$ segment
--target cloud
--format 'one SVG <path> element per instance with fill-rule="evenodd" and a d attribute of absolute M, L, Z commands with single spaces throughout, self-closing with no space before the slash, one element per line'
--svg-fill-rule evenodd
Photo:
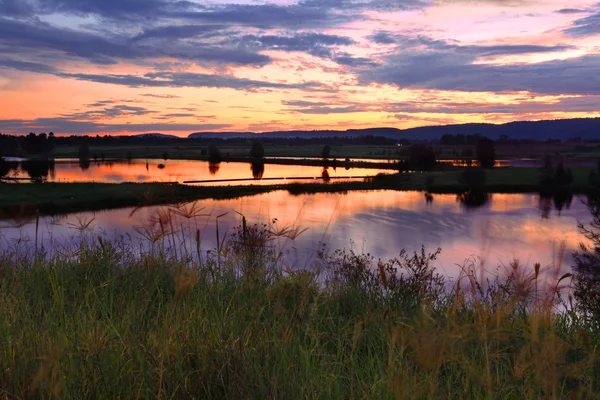
<path fill-rule="evenodd" d="M 403 51 L 412 49 L 433 50 L 441 50 L 462 53 L 476 57 L 486 57 L 504 55 L 514 55 L 544 53 L 559 52 L 574 49 L 574 46 L 561 44 L 550 46 L 521 44 L 501 45 L 464 45 L 456 41 L 438 40 L 422 35 L 411 36 L 396 34 L 386 31 L 377 31 L 367 37 L 374 43 L 387 45 L 396 44 Z"/>
<path fill-rule="evenodd" d="M 390 103 L 382 106 L 382 108 L 389 112 L 399 112 L 408 114 L 415 113 L 450 114 L 527 114 L 559 112 L 599 112 L 598 104 L 600 104 L 600 96 L 576 96 L 574 97 L 566 97 L 551 101 L 537 101 L 534 99 L 525 99 L 513 104 L 497 102 L 438 102 L 434 101 L 425 103 L 416 101 L 412 102 L 406 102 Z"/>
<path fill-rule="evenodd" d="M 584 13 L 588 12 L 588 10 L 582 9 L 567 8 L 563 8 L 556 11 L 556 13 L 568 15 L 575 14 Z"/>
<path fill-rule="evenodd" d="M 116 105 L 108 107 L 104 107 L 105 105 L 114 103 L 116 101 L 108 100 L 87 105 L 93 109 L 87 111 L 63 115 L 63 117 L 75 120 L 103 120 L 101 119 L 129 116 L 141 116 L 156 113 L 156 111 L 149 110 L 143 107 L 123 105 Z"/>
<path fill-rule="evenodd" d="M 177 99 L 182 97 L 180 96 L 173 95 L 167 94 L 153 94 L 148 93 L 144 94 L 140 94 L 142 95 L 140 96 L 157 98 L 166 99 Z"/>
<path fill-rule="evenodd" d="M 14 69 L 22 71 L 38 73 L 47 74 L 55 74 L 59 72 L 56 68 L 43 64 L 32 62 L 22 61 L 11 59 L 6 59 L 0 58 L 0 68 L 7 68 Z"/>
<path fill-rule="evenodd" d="M 208 123 L 190 124 L 157 123 L 137 124 L 106 124 L 94 122 L 78 121 L 65 118 L 39 118 L 32 120 L 0 120 L 0 130 L 12 133 L 24 133 L 34 131 L 51 131 L 55 133 L 70 134 L 98 133 L 105 132 L 129 132 L 133 133 L 152 132 L 162 132 L 179 131 L 192 132 L 204 130 L 217 130 L 232 126 L 228 124 L 212 124 Z"/>
<path fill-rule="evenodd" d="M 476 92 L 508 92 L 525 91 L 544 94 L 582 94 L 593 95 L 600 94 L 600 76 L 597 72 L 600 68 L 600 54 L 594 54 L 563 60 L 556 60 L 531 64 L 508 64 L 504 65 L 484 64 L 473 64 L 476 58 L 473 54 L 439 51 L 421 53 L 415 52 L 392 55 L 385 58 L 383 66 L 361 72 L 359 79 L 361 84 L 377 83 L 394 85 L 403 88 L 414 88 Z"/>
<path fill-rule="evenodd" d="M 93 82 L 113 84 L 134 87 L 198 87 L 229 88 L 241 90 L 252 90 L 268 88 L 273 89 L 315 89 L 324 87 L 320 84 L 315 82 L 295 83 L 280 83 L 254 80 L 221 75 L 181 72 L 153 72 L 142 75 L 112 74 L 101 75 L 99 74 L 87 74 L 61 73 L 57 75 L 61 77 Z"/>
<path fill-rule="evenodd" d="M 271 61 L 270 57 L 243 49 L 216 46 L 209 43 L 197 42 L 191 43 L 172 40 L 167 45 L 160 43 L 154 45 L 131 40 L 127 35 L 115 35 L 107 38 L 84 32 L 70 29 L 59 28 L 43 23 L 29 23 L 0 17 L 0 44 L 11 48 L 13 52 L 28 52 L 32 54 L 41 50 L 51 50 L 59 52 L 67 56 L 74 56 L 84 58 L 95 64 L 115 64 L 119 60 L 140 60 L 166 57 L 192 61 L 201 64 L 253 65 L 260 66 L 267 64 Z"/>
<path fill-rule="evenodd" d="M 588 16 L 577 20 L 573 22 L 572 27 L 564 30 L 563 32 L 568 35 L 575 37 L 581 37 L 599 35 L 600 33 L 600 12 L 593 14 Z"/>

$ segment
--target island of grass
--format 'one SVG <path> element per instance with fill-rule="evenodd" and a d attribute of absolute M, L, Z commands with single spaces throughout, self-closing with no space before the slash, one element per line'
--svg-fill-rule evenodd
<path fill-rule="evenodd" d="M 432 193 L 449 193 L 460 194 L 474 189 L 459 179 L 466 169 L 453 169 L 451 170 L 407 173 L 381 174 L 363 181 L 357 181 L 330 183 L 294 183 L 267 185 L 204 186 L 156 183 L 64 183 L 0 184 L 0 210 L 9 214 L 21 208 L 38 210 L 43 214 L 54 214 L 135 206 L 164 204 L 206 199 L 228 199 L 265 193 L 284 189 L 292 194 L 303 194 L 360 190 L 409 190 L 426 191 Z M 499 193 L 545 193 L 564 192 L 585 194 L 596 190 L 597 186 L 590 183 L 590 176 L 596 172 L 591 167 L 573 167 L 571 171 L 573 179 L 568 185 L 553 185 L 543 184 L 540 180 L 540 170 L 536 168 L 498 168 L 485 171 L 485 181 L 475 189 L 480 192 Z"/>

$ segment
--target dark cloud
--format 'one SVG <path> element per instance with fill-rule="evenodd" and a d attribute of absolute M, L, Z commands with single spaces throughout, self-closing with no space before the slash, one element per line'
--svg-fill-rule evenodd
<path fill-rule="evenodd" d="M 99 120 L 109 118 L 128 116 L 141 116 L 156 113 L 156 111 L 149 110 L 143 107 L 123 105 L 117 105 L 101 108 L 97 108 L 105 105 L 114 103 L 115 102 L 110 100 L 87 105 L 93 109 L 82 112 L 63 115 L 63 117 L 75 120 Z"/>
<path fill-rule="evenodd" d="M 49 74 L 55 74 L 59 71 L 54 67 L 43 64 L 37 63 L 4 58 L 0 58 L 0 68 L 7 68 L 14 69 L 22 71 L 38 73 Z"/>
<path fill-rule="evenodd" d="M 161 26 L 146 30 L 142 33 L 136 36 L 131 40 L 138 41 L 156 38 L 163 39 L 182 39 L 200 37 L 212 37 L 220 35 L 223 30 L 227 29 L 227 26 L 223 25 L 172 25 L 170 26 Z"/>
<path fill-rule="evenodd" d="M 582 9 L 564 8 L 556 11 L 556 13 L 563 14 L 567 15 L 585 13 L 589 11 Z"/>
<path fill-rule="evenodd" d="M 58 76 L 86 81 L 122 85 L 132 87 L 198 87 L 229 88 L 241 90 L 254 90 L 263 88 L 278 89 L 315 89 L 322 88 L 321 84 L 315 82 L 297 83 L 283 83 L 260 81 L 221 75 L 202 74 L 198 73 L 176 72 L 156 72 L 145 74 L 141 76 L 137 75 L 111 74 L 102 75 L 98 74 L 76 74 L 64 73 L 58 74 Z"/>
<path fill-rule="evenodd" d="M 395 34 L 387 31 L 378 31 L 367 37 L 373 42 L 379 44 L 397 44 L 403 52 L 408 49 L 439 50 L 450 51 L 472 55 L 478 57 L 484 57 L 504 55 L 514 55 L 540 53 L 557 52 L 569 50 L 574 48 L 574 46 L 568 45 L 556 45 L 552 46 L 532 45 L 462 45 L 458 42 L 454 41 L 437 40 L 426 36 L 420 35 L 412 36 Z"/>
<path fill-rule="evenodd" d="M 13 133 L 24 133 L 34 131 L 51 131 L 55 133 L 74 134 L 94 133 L 103 132 L 118 132 L 125 131 L 133 133 L 150 132 L 155 132 L 184 131 L 193 132 L 205 130 L 216 130 L 232 126 L 228 124 L 184 124 L 162 123 L 132 124 L 104 124 L 96 122 L 92 122 L 78 121 L 67 118 L 40 118 L 33 120 L 0 120 L 0 130 Z"/>
<path fill-rule="evenodd" d="M 376 64 L 372 60 L 365 58 L 355 57 L 348 53 L 335 49 L 340 46 L 348 46 L 356 44 L 354 40 L 348 37 L 335 35 L 316 33 L 308 33 L 302 32 L 291 35 L 246 35 L 230 39 L 226 42 L 241 48 L 248 48 L 257 51 L 262 49 L 267 50 L 277 50 L 289 52 L 304 52 L 317 57 L 331 60 L 341 65 L 356 66 L 372 66 Z"/>
<path fill-rule="evenodd" d="M 544 62 L 533 64 L 511 64 L 507 65 L 479 64 L 474 63 L 479 57 L 504 54 L 522 54 L 531 52 L 550 51 L 545 46 L 459 46 L 445 42 L 431 41 L 429 48 L 408 50 L 401 49 L 382 60 L 383 66 L 360 72 L 359 83 L 382 83 L 393 84 L 403 88 L 422 88 L 444 90 L 506 92 L 517 91 L 530 91 L 535 93 L 558 94 L 600 94 L 600 77 L 596 72 L 600 66 L 600 55 L 588 55 L 577 58 Z M 562 46 L 551 46 L 553 50 L 561 50 Z"/>
<path fill-rule="evenodd" d="M 535 98 L 523 100 L 513 104 L 491 103 L 457 102 L 411 102 L 391 103 L 381 107 L 388 112 L 400 112 L 408 114 L 415 113 L 456 114 L 518 114 L 525 113 L 529 114 L 559 112 L 599 112 L 600 96 L 578 96 L 562 98 L 556 101 L 536 101 Z"/>
<path fill-rule="evenodd" d="M 564 30 L 563 32 L 570 36 L 577 37 L 581 37 L 599 35 L 600 33 L 600 12 L 596 13 L 588 16 L 574 21 L 572 27 Z"/>
<path fill-rule="evenodd" d="M 153 45 L 130 40 L 127 36 L 117 35 L 107 38 L 75 30 L 58 28 L 42 23 L 30 23 L 3 18 L 0 18 L 0 44 L 11 47 L 14 51 L 28 51 L 33 54 L 41 50 L 51 50 L 64 53 L 68 56 L 75 56 L 87 59 L 92 63 L 103 64 L 117 63 L 116 59 L 129 60 L 138 60 L 167 57 L 207 64 L 258 65 L 265 65 L 271 61 L 270 57 L 238 48 L 230 48 L 212 45 L 208 43 L 191 43 L 172 40 L 167 44 L 161 43 Z"/>

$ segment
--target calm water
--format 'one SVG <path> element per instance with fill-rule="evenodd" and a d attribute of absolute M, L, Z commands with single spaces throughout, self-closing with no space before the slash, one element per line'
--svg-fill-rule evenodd
<path fill-rule="evenodd" d="M 189 219 L 175 217 L 174 226 L 194 232 L 197 227 L 201 230 L 203 250 L 215 247 L 215 219 L 218 214 L 229 213 L 219 219 L 220 232 L 230 231 L 241 222 L 236 211 L 245 215 L 250 222 L 266 223 L 277 217 L 278 227 L 293 226 L 307 230 L 294 241 L 281 239 L 277 245 L 284 249 L 288 262 L 296 267 L 311 266 L 320 242 L 325 242 L 332 249 L 352 247 L 360 252 L 369 252 L 377 257 L 395 257 L 401 249 L 418 250 L 423 244 L 429 252 L 441 247 L 442 253 L 436 264 L 439 269 L 450 276 L 457 276 L 459 269 L 456 265 L 473 256 L 483 257 L 486 268 L 492 269 L 499 265 L 506 265 L 515 258 L 532 268 L 539 261 L 544 267 L 555 264 L 561 241 L 567 247 L 561 265 L 568 270 L 571 260 L 571 253 L 583 239 L 577 228 L 577 221 L 589 222 L 591 217 L 581 198 L 573 198 L 569 208 L 565 204 L 560 214 L 551 202 L 540 201 L 539 195 L 521 194 L 493 194 L 485 205 L 475 209 L 466 207 L 455 195 L 434 195 L 430 202 L 422 192 L 377 191 L 293 196 L 283 190 L 271 193 L 233 200 L 209 200 L 196 202 L 205 216 Z M 58 248 L 76 243 L 80 234 L 76 227 L 91 222 L 85 234 L 94 239 L 99 235 L 109 238 L 124 237 L 131 241 L 142 240 L 139 227 L 144 225 L 166 207 L 147 207 L 132 214 L 132 208 L 90 213 L 81 213 L 58 218 L 41 218 L 39 241 L 49 248 Z M 33 241 L 35 234 L 35 221 L 30 221 L 17 228 L 11 220 L 0 221 L 0 233 L 3 237 L 2 246 L 17 245 L 17 238 Z"/>
<path fill-rule="evenodd" d="M 268 164 L 254 165 L 247 163 L 226 163 L 212 164 L 205 161 L 175 160 L 138 160 L 114 162 L 91 162 L 83 164 L 76 160 L 58 160 L 52 164 L 48 163 L 35 163 L 24 161 L 12 163 L 15 168 L 10 169 L 7 176 L 17 178 L 36 178 L 50 182 L 103 182 L 108 183 L 131 182 L 174 182 L 235 179 L 248 179 L 247 184 L 258 183 L 282 183 L 271 178 L 285 178 L 294 180 L 299 177 L 308 178 L 321 177 L 324 169 L 320 167 L 289 165 L 278 165 Z M 334 168 L 327 168 L 327 174 L 332 178 L 349 176 L 356 177 L 373 176 L 380 172 L 391 172 L 386 170 L 353 168 L 347 170 L 343 167 Z M 270 180 L 260 181 L 265 178 Z"/>

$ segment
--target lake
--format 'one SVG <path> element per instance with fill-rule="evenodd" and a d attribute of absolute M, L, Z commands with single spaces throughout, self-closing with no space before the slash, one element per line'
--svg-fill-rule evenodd
<path fill-rule="evenodd" d="M 96 162 L 92 161 L 83 163 L 76 160 L 59 160 L 53 163 L 43 162 L 32 162 L 24 160 L 12 162 L 12 167 L 6 175 L 13 178 L 34 178 L 50 182 L 90 182 L 109 183 L 132 182 L 174 182 L 195 181 L 226 180 L 249 180 L 243 184 L 275 184 L 290 181 L 307 181 L 294 178 L 308 178 L 312 179 L 322 177 L 324 168 L 313 166 L 262 164 L 253 165 L 249 163 L 230 162 L 223 162 L 216 164 L 205 161 L 183 160 L 141 160 Z M 365 168 L 351 168 L 347 170 L 343 167 L 334 168 L 330 167 L 326 169 L 328 176 L 332 179 L 343 177 L 362 177 L 373 176 L 381 172 L 390 174 L 390 170 L 385 170 Z M 286 178 L 287 180 L 273 180 L 273 178 Z"/>
<path fill-rule="evenodd" d="M 321 242 L 326 243 L 329 249 L 350 248 L 384 258 L 396 257 L 403 247 L 412 252 L 424 245 L 427 251 L 434 251 L 439 247 L 443 250 L 436 264 L 440 271 L 452 277 L 456 277 L 460 269 L 457 265 L 472 257 L 483 257 L 485 269 L 493 270 L 500 265 L 507 266 L 514 259 L 531 268 L 538 262 L 544 267 L 559 264 L 568 271 L 572 258 L 572 253 L 583 239 L 577 228 L 577 221 L 588 223 L 592 218 L 581 196 L 561 204 L 555 204 L 534 194 L 492 194 L 483 206 L 476 208 L 467 207 L 462 199 L 452 194 L 427 196 L 422 191 L 356 191 L 345 194 L 324 193 L 311 195 L 291 195 L 286 190 L 232 200 L 203 200 L 195 203 L 203 215 L 190 219 L 174 216 L 174 226 L 179 230 L 182 226 L 188 237 L 194 238 L 196 229 L 200 229 L 203 250 L 216 247 L 215 222 L 217 216 L 226 213 L 219 221 L 220 232 L 229 232 L 242 221 L 239 212 L 247 217 L 249 223 L 267 223 L 277 217 L 277 227 L 292 226 L 307 230 L 295 240 L 281 239 L 275 244 L 284 251 L 286 260 L 294 268 L 311 267 Z M 77 228 L 90 223 L 83 235 L 95 241 L 98 234 L 108 239 L 123 237 L 132 241 L 143 241 L 140 228 L 168 207 L 146 207 L 133 213 L 131 208 L 41 218 L 38 239 L 45 247 L 54 249 L 76 244 L 82 235 Z M 0 233 L 3 237 L 2 246 L 31 245 L 35 239 L 35 220 L 23 221 L 19 227 L 13 220 L 0 221 Z M 564 259 L 558 260 L 561 242 L 565 244 Z"/>

